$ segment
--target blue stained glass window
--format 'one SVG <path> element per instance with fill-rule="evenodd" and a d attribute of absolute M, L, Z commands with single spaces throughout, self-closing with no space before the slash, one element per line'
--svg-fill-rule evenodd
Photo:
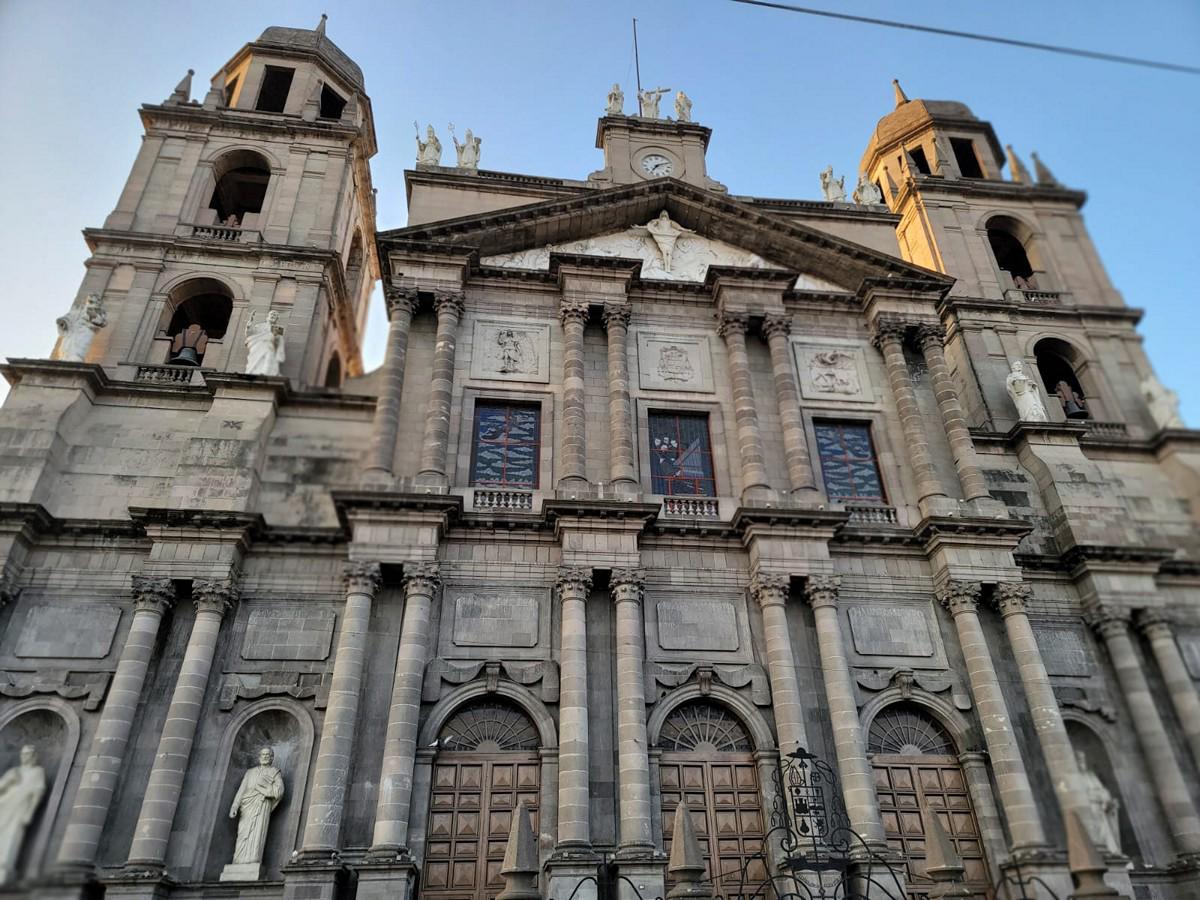
<path fill-rule="evenodd" d="M 885 496 L 868 425 L 848 423 L 814 422 L 817 446 L 827 493 L 831 500 L 846 501 L 884 502 Z"/>
<path fill-rule="evenodd" d="M 653 493 L 666 495 L 716 496 L 707 414 L 691 414 L 650 413 L 648 417 L 650 448 L 650 464 Z"/>
<path fill-rule="evenodd" d="M 535 489 L 538 485 L 540 446 L 540 409 L 535 406 L 482 402 L 476 404 L 475 411 L 470 484 L 475 485 Z"/>

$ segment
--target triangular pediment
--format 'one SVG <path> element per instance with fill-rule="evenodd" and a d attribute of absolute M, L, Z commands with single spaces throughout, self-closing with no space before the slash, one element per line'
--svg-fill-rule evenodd
<path fill-rule="evenodd" d="M 383 232 L 377 235 L 382 259 L 392 252 L 460 249 L 470 256 L 473 268 L 548 270 L 552 253 L 628 258 L 642 261 L 641 280 L 704 282 L 708 268 L 716 266 L 774 270 L 796 273 L 796 289 L 858 291 L 865 279 L 900 281 L 920 289 L 945 291 L 952 282 L 950 278 L 877 251 L 783 218 L 764 213 L 736 200 L 670 179 L 604 189 L 572 197 Z M 664 212 L 677 237 L 667 251 L 653 233 Z"/>

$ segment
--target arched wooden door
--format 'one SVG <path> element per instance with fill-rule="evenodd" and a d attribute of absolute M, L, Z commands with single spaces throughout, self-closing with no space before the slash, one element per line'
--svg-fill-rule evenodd
<path fill-rule="evenodd" d="M 749 736 L 743 725 L 724 707 L 706 700 L 686 701 L 668 714 L 659 735 L 663 836 L 664 849 L 670 854 L 675 809 L 685 795 L 716 895 L 732 900 L 739 897 L 744 870 L 748 896 L 768 878 L 762 858 L 767 827 L 762 805 L 760 785 Z"/>
<path fill-rule="evenodd" d="M 882 710 L 872 722 L 868 734 L 868 751 L 872 756 L 877 794 L 889 847 L 904 856 L 909 874 L 909 896 L 923 899 L 931 884 L 925 876 L 925 833 L 921 815 L 922 808 L 935 811 L 963 861 L 966 885 L 981 897 L 991 898 L 985 855 L 968 787 L 951 738 L 942 726 L 924 710 L 912 704 L 898 704 Z"/>
<path fill-rule="evenodd" d="M 447 721 L 438 738 L 438 754 L 433 764 L 432 787 L 420 896 L 426 900 L 491 900 L 505 887 L 500 871 L 513 815 L 520 802 L 529 807 L 534 831 L 537 835 L 540 784 L 539 737 L 535 726 L 525 713 L 510 704 L 489 700 L 466 706 Z"/>

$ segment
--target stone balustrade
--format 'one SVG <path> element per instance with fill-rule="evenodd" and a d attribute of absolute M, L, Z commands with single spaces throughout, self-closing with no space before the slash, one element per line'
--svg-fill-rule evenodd
<path fill-rule="evenodd" d="M 716 519 L 720 517 L 719 508 L 719 502 L 714 498 L 692 497 L 665 497 L 663 503 L 663 514 L 667 516 Z"/>
<path fill-rule="evenodd" d="M 529 491 L 487 488 L 476 488 L 473 493 L 473 506 L 475 510 L 490 510 L 508 512 L 533 512 L 533 493 Z"/>

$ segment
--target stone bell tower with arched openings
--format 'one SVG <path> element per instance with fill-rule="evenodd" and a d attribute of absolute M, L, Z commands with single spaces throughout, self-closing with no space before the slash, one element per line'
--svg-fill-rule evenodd
<path fill-rule="evenodd" d="M 140 108 L 145 137 L 119 200 L 102 227 L 84 231 L 91 253 L 75 307 L 98 295 L 107 319 L 82 356 L 123 379 L 188 384 L 197 368 L 218 372 L 265 374 L 248 356 L 244 335 L 247 324 L 273 322 L 281 332 L 283 359 L 278 372 L 296 386 L 333 386 L 362 371 L 360 344 L 378 264 L 374 246 L 375 206 L 368 161 L 377 152 L 373 121 L 361 69 L 325 35 L 325 16 L 315 30 L 270 26 L 257 40 L 245 45 L 215 74 L 207 92 L 193 101 L 191 69 L 167 100 Z"/>

